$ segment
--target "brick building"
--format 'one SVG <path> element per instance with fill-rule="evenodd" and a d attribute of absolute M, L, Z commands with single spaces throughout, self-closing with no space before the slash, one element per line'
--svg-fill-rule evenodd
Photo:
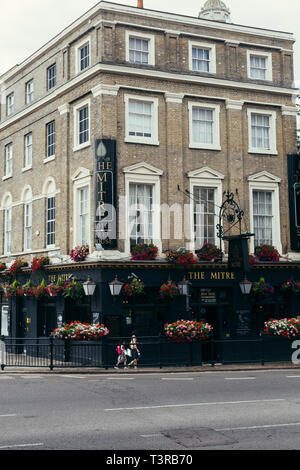
<path fill-rule="evenodd" d="M 111 266 L 111 278 L 119 269 L 141 269 L 129 262 L 130 246 L 137 241 L 153 241 L 162 255 L 156 266 L 165 266 L 162 251 L 183 246 L 193 250 L 207 240 L 217 244 L 217 208 L 221 205 L 224 191 L 238 191 L 239 203 L 245 213 L 245 226 L 256 235 L 250 241 L 250 253 L 257 244 L 272 243 L 287 260 L 297 260 L 297 250 L 291 248 L 287 155 L 297 153 L 295 90 L 293 83 L 293 34 L 232 23 L 229 10 L 218 0 L 208 0 L 197 17 L 188 16 L 144 9 L 141 1 L 134 7 L 102 1 L 19 65 L 15 66 L 1 77 L 5 91 L 1 106 L 0 131 L 1 175 L 0 196 L 0 224 L 4 233 L 0 240 L 0 261 L 11 263 L 15 258 L 48 255 L 51 261 L 48 273 L 69 272 L 80 268 L 69 261 L 69 250 L 77 245 L 88 244 L 91 252 L 84 270 L 91 269 L 94 277 Z M 98 294 L 91 309 L 105 316 L 110 307 L 103 308 Z M 101 212 L 103 202 L 110 202 L 117 210 L 111 214 Z M 53 307 L 52 328 L 56 323 L 57 309 Z M 115 332 L 128 332 L 119 326 Z M 12 333 L 17 334 L 16 319 Z M 99 211 L 105 223 L 99 223 Z M 11 307 L 16 317 L 18 307 Z M 111 168 L 110 155 L 115 163 Z"/>

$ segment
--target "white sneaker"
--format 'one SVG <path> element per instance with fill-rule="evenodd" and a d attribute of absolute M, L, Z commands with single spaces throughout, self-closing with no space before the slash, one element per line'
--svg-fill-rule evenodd
<path fill-rule="evenodd" d="M 119 367 L 116 366 L 113 368 L 119 370 Z"/>

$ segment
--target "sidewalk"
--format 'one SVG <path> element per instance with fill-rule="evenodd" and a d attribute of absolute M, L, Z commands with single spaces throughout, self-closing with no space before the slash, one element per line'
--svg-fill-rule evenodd
<path fill-rule="evenodd" d="M 122 369 L 116 370 L 113 368 L 108 369 L 83 367 L 84 368 L 76 367 L 60 368 L 58 367 L 51 371 L 49 368 L 14 366 L 16 367 L 5 367 L 4 371 L 0 370 L 0 376 L 3 374 L 45 374 L 49 375 L 58 374 L 93 374 L 102 375 L 112 374 L 117 375 L 122 374 L 134 374 L 173 373 L 181 373 L 198 372 L 205 373 L 230 371 L 234 372 L 241 371 L 258 371 L 281 370 L 300 370 L 300 364 L 297 365 L 290 362 L 282 363 L 266 363 L 265 365 L 257 364 L 217 364 L 213 367 L 209 364 L 203 364 L 202 366 L 178 367 L 166 367 L 162 368 L 156 367 L 141 367 L 137 369 L 130 369 L 126 370 Z"/>

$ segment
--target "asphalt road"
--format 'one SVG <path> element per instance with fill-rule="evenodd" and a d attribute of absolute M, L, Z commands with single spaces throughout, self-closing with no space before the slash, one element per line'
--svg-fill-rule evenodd
<path fill-rule="evenodd" d="M 265 371 L 193 373 L 175 373 L 135 374 L 116 371 L 105 375 L 85 374 L 81 375 L 63 374 L 18 374 L 0 373 L 0 450 L 158 450 L 186 451 L 191 450 L 229 450 L 233 449 L 254 450 L 300 450 L 300 370 Z"/>

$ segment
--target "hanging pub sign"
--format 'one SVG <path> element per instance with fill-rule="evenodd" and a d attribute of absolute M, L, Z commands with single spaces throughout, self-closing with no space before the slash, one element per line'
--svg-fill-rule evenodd
<path fill-rule="evenodd" d="M 291 250 L 300 252 L 300 155 L 295 154 L 293 155 L 288 155 L 288 174 L 289 196 L 289 206 L 290 224 Z"/>
<path fill-rule="evenodd" d="M 117 248 L 116 232 L 117 234 L 116 219 L 116 157 L 116 141 L 107 139 L 99 139 L 95 141 L 95 162 L 94 183 L 95 193 L 94 191 L 95 207 L 95 245 L 98 250 L 109 250 Z"/>
<path fill-rule="evenodd" d="M 228 270 L 234 270 L 246 272 L 250 269 L 249 261 L 248 242 L 249 237 L 255 234 L 245 233 L 247 234 L 242 234 L 233 236 L 223 237 L 223 241 L 224 240 L 228 241 L 229 245 L 228 252 Z"/>

